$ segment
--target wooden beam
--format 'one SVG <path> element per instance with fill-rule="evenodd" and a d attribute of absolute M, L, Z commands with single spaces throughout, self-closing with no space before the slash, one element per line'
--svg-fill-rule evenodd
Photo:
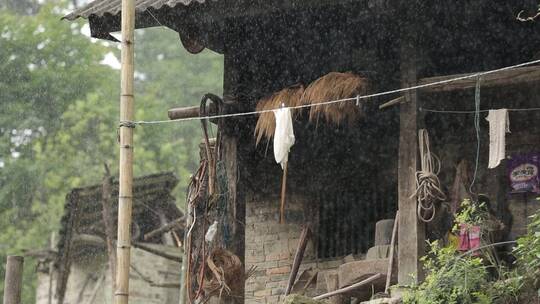
<path fill-rule="evenodd" d="M 185 226 L 186 216 L 182 216 L 182 217 L 170 222 L 163 226 L 159 228 L 145 234 L 144 236 L 144 240 L 146 241 L 157 235 L 168 232 L 173 229 L 177 227 L 181 227 L 184 228 Z"/>
<path fill-rule="evenodd" d="M 398 172 L 398 205 L 399 213 L 398 236 L 398 285 L 409 285 L 414 282 L 414 278 L 421 279 L 421 272 L 420 257 L 424 255 L 424 247 L 425 238 L 424 225 L 419 222 L 416 210 L 416 200 L 410 196 L 416 190 L 415 175 L 418 165 L 417 141 L 418 115 L 418 98 L 417 91 L 411 90 L 404 93 L 405 101 L 400 108 L 400 126 Z M 415 47 L 414 37 L 403 37 L 401 43 L 401 69 L 402 87 L 409 87 L 417 84 L 417 51 Z"/>
<path fill-rule="evenodd" d="M 146 251 L 150 253 L 175 262 L 182 263 L 182 257 L 176 256 L 163 251 L 152 247 L 153 246 L 142 243 L 136 242 L 135 242 L 134 241 L 133 246 L 139 249 Z"/>
<path fill-rule="evenodd" d="M 87 246 L 92 246 L 106 248 L 106 243 L 104 239 L 98 236 L 86 234 L 77 234 L 73 236 L 73 241 L 76 245 Z M 168 253 L 152 246 L 152 244 L 147 244 L 139 242 L 133 242 L 132 245 L 134 247 L 150 253 L 161 257 L 167 259 L 180 263 L 182 262 L 182 257 Z"/>
<path fill-rule="evenodd" d="M 530 83 L 538 83 L 540 80 L 540 66 L 527 66 L 485 75 L 481 77 L 481 81 L 482 87 L 488 87 L 505 86 Z M 434 93 L 435 92 L 448 92 L 458 90 L 473 89 L 476 85 L 477 77 L 471 77 L 473 78 L 468 78 L 423 88 L 422 91 Z M 473 75 L 477 73 L 470 73 L 468 74 L 458 74 L 452 75 L 431 77 L 420 79 L 419 84 L 423 85 Z"/>
<path fill-rule="evenodd" d="M 173 108 L 169 110 L 168 111 L 168 116 L 170 120 L 182 119 L 189 118 L 200 117 L 200 106 L 190 106 L 188 107 L 183 107 Z M 209 115 L 215 115 L 216 113 L 215 105 L 213 104 L 209 104 L 211 105 L 207 105 L 207 113 L 209 113 Z"/>
<path fill-rule="evenodd" d="M 402 96 L 400 96 L 385 103 L 380 105 L 379 108 L 379 110 L 399 104 L 403 103 L 405 100 L 406 99 Z"/>

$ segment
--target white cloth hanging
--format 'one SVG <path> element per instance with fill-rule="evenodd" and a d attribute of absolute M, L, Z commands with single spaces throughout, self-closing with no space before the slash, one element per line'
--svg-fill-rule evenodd
<path fill-rule="evenodd" d="M 496 110 L 489 110 L 489 113 L 486 119 L 489 123 L 489 135 L 490 139 L 489 152 L 489 158 L 488 169 L 496 168 L 500 164 L 501 160 L 505 158 L 505 139 L 506 133 L 510 133 L 510 128 L 508 110 L 506 109 L 500 109 Z"/>
<path fill-rule="evenodd" d="M 276 124 L 274 136 L 274 153 L 275 159 L 277 163 L 281 164 L 282 168 L 283 169 L 288 160 L 288 156 L 290 149 L 295 143 L 295 139 L 293 127 L 292 118 L 290 109 L 286 108 L 281 108 L 273 111 L 275 116 Z"/>

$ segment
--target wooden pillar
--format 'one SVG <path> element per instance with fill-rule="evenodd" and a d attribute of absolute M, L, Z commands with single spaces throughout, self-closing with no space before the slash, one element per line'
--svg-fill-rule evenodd
<path fill-rule="evenodd" d="M 133 124 L 134 116 L 134 43 L 135 9 L 135 0 L 122 0 L 121 21 L 122 36 L 121 67 L 120 129 L 119 127 L 120 143 L 119 182 L 119 195 L 117 237 L 117 265 L 115 300 L 115 304 L 127 304 L 129 300 L 129 279 L 132 213 L 133 193 L 133 136 L 134 126 Z"/>
<path fill-rule="evenodd" d="M 229 230 L 227 239 L 220 240 L 226 249 L 236 254 L 245 266 L 245 202 L 243 186 L 243 177 L 240 173 L 242 146 L 242 134 L 240 130 L 242 126 L 237 125 L 239 122 L 233 119 L 227 121 L 223 124 L 221 148 L 221 160 L 224 164 L 228 186 L 227 213 L 224 220 L 225 220 Z M 235 111 L 243 111 L 242 106 L 246 101 L 243 99 L 245 87 L 241 84 L 241 78 L 244 66 L 242 60 L 237 56 L 242 47 L 233 42 L 234 45 L 228 45 L 225 52 L 223 92 L 226 103 L 231 103 Z M 243 303 L 244 299 L 238 296 L 244 295 L 243 288 L 236 297 L 230 297 L 225 301 L 221 300 L 220 303 Z M 239 41 L 236 38 L 232 41 Z"/>
<path fill-rule="evenodd" d="M 408 91 L 404 93 L 405 101 L 400 107 L 400 126 L 398 172 L 398 202 L 399 214 L 398 237 L 398 284 L 407 285 L 414 282 L 413 276 L 417 280 L 422 280 L 422 271 L 419 258 L 424 255 L 425 231 L 425 225 L 418 220 L 416 209 L 416 199 L 411 197 L 415 190 L 415 175 L 418 165 L 418 137 L 417 133 L 418 127 L 418 96 L 417 91 Z M 414 37 L 409 33 L 401 37 L 401 80 L 403 88 L 417 85 L 417 51 Z"/>
<path fill-rule="evenodd" d="M 22 282 L 23 268 L 24 258 L 21 256 L 8 256 L 7 258 L 5 278 L 4 285 L 4 291 L 3 304 L 21 304 L 21 294 Z"/>

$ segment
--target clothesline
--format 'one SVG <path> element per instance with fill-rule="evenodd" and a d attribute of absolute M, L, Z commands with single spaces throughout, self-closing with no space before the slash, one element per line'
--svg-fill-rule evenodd
<path fill-rule="evenodd" d="M 478 112 L 474 110 L 444 110 L 440 110 L 425 108 L 419 108 L 419 111 L 435 113 L 456 114 L 474 114 Z M 534 108 L 514 108 L 506 109 L 511 112 L 526 111 L 540 111 L 540 108 L 536 107 Z M 483 113 L 491 111 L 488 109 L 482 109 L 484 110 L 479 110 L 478 113 Z"/>
<path fill-rule="evenodd" d="M 443 80 L 419 85 L 371 94 L 335 100 L 296 106 L 284 107 L 290 109 L 299 109 L 317 106 L 322 106 L 345 102 L 349 102 L 354 101 L 358 104 L 362 100 L 399 93 L 445 84 L 466 79 L 480 78 L 483 76 L 508 70 L 540 63 L 540 59 L 492 70 L 462 76 L 450 79 Z M 259 115 L 265 113 L 274 112 L 273 108 L 268 110 L 263 110 L 226 114 L 205 116 L 201 117 L 193 117 L 170 120 L 142 121 L 124 121 L 120 122 L 120 125 L 147 125 L 171 123 L 187 121 L 238 117 L 242 116 Z"/>

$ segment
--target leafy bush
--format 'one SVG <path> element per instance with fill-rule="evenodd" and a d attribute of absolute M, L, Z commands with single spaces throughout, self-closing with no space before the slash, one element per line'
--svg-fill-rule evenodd
<path fill-rule="evenodd" d="M 428 256 L 422 258 L 424 263 L 425 269 L 428 274 L 424 282 L 416 286 L 412 286 L 410 291 L 405 294 L 403 303 L 426 304 L 460 304 L 489 303 L 489 296 L 482 290 L 487 281 L 487 271 L 481 259 L 476 257 L 469 257 L 459 258 L 456 254 L 454 249 L 449 247 L 441 247 L 437 241 L 430 243 L 430 251 Z"/>
<path fill-rule="evenodd" d="M 404 304 L 480 304 L 489 303 L 498 304 L 515 303 L 524 298 L 522 294 L 528 278 L 537 278 L 540 274 L 540 213 L 534 217 L 528 235 L 520 240 L 516 254 L 521 265 L 522 269 L 533 269 L 537 270 L 520 276 L 520 270 L 508 271 L 504 265 L 499 265 L 491 250 L 482 250 L 481 258 L 465 254 L 459 254 L 454 247 L 441 247 L 437 241 L 430 243 L 430 250 L 427 256 L 422 258 L 427 276 L 421 284 L 412 286 L 404 295 Z M 476 225 L 482 227 L 483 232 L 490 230 L 494 220 L 490 216 L 486 204 L 479 204 L 466 200 L 462 204 L 462 209 L 456 214 L 454 231 L 459 230 L 460 225 Z M 488 241 L 486 235 L 482 235 L 483 242 Z"/>
<path fill-rule="evenodd" d="M 518 244 L 514 249 L 514 254 L 516 258 L 516 263 L 520 272 L 524 274 L 525 278 L 537 289 L 540 288 L 540 216 L 540 212 L 538 212 L 531 217 L 531 222 L 528 226 L 528 234 L 518 239 Z"/>

